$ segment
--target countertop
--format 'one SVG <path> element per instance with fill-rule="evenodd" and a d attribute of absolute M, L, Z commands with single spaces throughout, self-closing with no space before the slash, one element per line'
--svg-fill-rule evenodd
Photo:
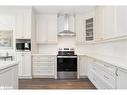
<path fill-rule="evenodd" d="M 35 54 L 31 54 L 34 56 L 35 55 L 52 55 L 56 56 L 58 54 L 50 54 L 48 53 L 44 54 L 39 53 Z"/>
<path fill-rule="evenodd" d="M 127 59 L 119 57 L 108 56 L 100 54 L 90 53 L 86 53 L 84 54 L 76 54 L 79 56 L 86 56 L 99 60 L 107 63 L 118 67 L 124 69 L 126 69 L 127 71 Z M 52 55 L 56 56 L 58 54 L 43 54 L 39 53 L 41 54 L 38 53 L 36 54 L 32 54 L 33 56 L 36 55 Z"/>
<path fill-rule="evenodd" d="M 108 56 L 100 54 L 77 54 L 80 56 L 84 56 L 82 55 L 86 56 L 99 60 L 107 63 L 121 68 L 124 69 L 126 69 L 127 71 L 127 59 L 118 57 Z"/>
<path fill-rule="evenodd" d="M 0 61 L 0 70 L 2 70 L 10 67 L 18 64 L 18 62 L 14 61 Z"/>

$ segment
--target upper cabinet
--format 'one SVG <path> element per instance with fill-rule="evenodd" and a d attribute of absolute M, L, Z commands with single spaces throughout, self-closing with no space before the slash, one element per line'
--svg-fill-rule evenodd
<path fill-rule="evenodd" d="M 96 32 L 95 37 L 96 35 L 96 41 L 106 39 L 112 38 L 114 36 L 115 28 L 115 13 L 114 15 L 115 11 L 115 8 L 113 7 L 97 7 L 95 12 L 96 20 Z"/>
<path fill-rule="evenodd" d="M 83 32 L 84 28 L 83 24 L 84 26 L 83 21 L 84 15 L 82 14 L 76 14 L 75 19 L 75 23 L 76 37 L 76 43 L 78 44 L 82 44 L 83 42 Z"/>
<path fill-rule="evenodd" d="M 126 29 L 127 31 L 127 26 L 126 28 L 127 22 L 127 18 L 126 20 L 127 14 L 127 7 L 120 6 L 116 7 L 110 6 L 106 6 L 104 7 L 97 7 L 95 11 L 95 16 L 96 20 L 95 18 L 96 26 L 96 33 L 95 35 L 96 41 L 101 40 L 109 39 L 119 37 L 126 36 L 127 34 Z"/>
<path fill-rule="evenodd" d="M 43 14 L 41 15 L 36 15 L 36 33 L 37 33 L 36 37 L 37 43 L 43 43 L 41 44 L 52 43 L 57 43 L 57 14 Z"/>
<path fill-rule="evenodd" d="M 76 24 L 75 23 L 76 27 L 75 30 L 76 28 L 76 42 L 79 44 L 84 44 L 94 42 L 95 37 L 94 39 L 95 31 L 95 22 L 94 11 L 91 11 L 91 12 L 84 14 L 77 14 L 75 19 L 76 21 L 75 20 Z"/>
<path fill-rule="evenodd" d="M 83 21 L 84 21 L 84 32 L 83 30 L 84 34 L 84 38 L 83 36 L 85 43 L 93 42 L 94 40 L 94 33 L 95 29 L 94 31 L 95 24 L 94 17 L 94 12 L 90 12 L 86 14 Z"/>
<path fill-rule="evenodd" d="M 115 16 L 116 20 L 115 24 L 116 22 L 115 26 L 116 24 L 116 31 L 115 35 L 118 36 L 122 36 L 127 35 L 127 25 L 126 27 L 127 23 L 127 5 L 126 7 L 124 6 L 117 6 L 119 7 L 115 7 L 115 12 L 116 18 Z"/>
<path fill-rule="evenodd" d="M 16 27 L 15 31 L 16 33 L 16 39 L 30 39 L 31 37 L 31 14 L 32 16 L 31 11 L 33 10 L 29 9 L 23 9 L 25 10 L 20 10 L 20 12 L 16 12 L 16 25 L 15 23 Z"/>

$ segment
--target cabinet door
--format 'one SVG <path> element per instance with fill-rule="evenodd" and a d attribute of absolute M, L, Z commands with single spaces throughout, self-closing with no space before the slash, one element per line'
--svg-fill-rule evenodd
<path fill-rule="evenodd" d="M 16 55 L 16 59 L 19 63 L 18 64 L 18 73 L 19 77 L 23 75 L 23 71 L 22 73 L 23 69 L 22 71 L 23 67 L 22 61 L 23 59 L 23 55 L 21 53 L 17 53 Z"/>
<path fill-rule="evenodd" d="M 24 22 L 24 18 L 22 14 L 17 14 L 16 17 L 16 25 L 15 23 L 16 27 L 15 26 L 16 30 L 16 37 L 17 39 L 21 39 L 24 31 L 24 27 L 23 26 Z"/>
<path fill-rule="evenodd" d="M 83 21 L 84 15 L 82 15 L 78 14 L 77 16 L 76 14 L 75 21 L 76 29 L 75 27 L 76 31 L 76 43 L 79 44 L 83 43 L 83 35 L 84 25 Z"/>
<path fill-rule="evenodd" d="M 102 36 L 103 32 L 103 7 L 97 7 L 95 10 L 95 34 L 94 32 L 95 36 L 95 39 L 96 41 L 103 40 L 103 34 Z"/>
<path fill-rule="evenodd" d="M 24 14 L 24 25 L 23 23 L 24 28 L 23 37 L 26 39 L 30 39 L 31 37 L 31 14 L 28 10 L 28 13 L 27 10 Z"/>
<path fill-rule="evenodd" d="M 104 39 L 113 38 L 115 33 L 115 8 L 112 6 L 105 6 L 107 7 L 103 7 L 103 27 L 104 25 L 103 30 L 103 37 Z"/>
<path fill-rule="evenodd" d="M 37 35 L 36 39 L 37 37 L 37 42 L 39 43 L 43 43 L 48 42 L 48 22 L 47 15 L 37 15 L 36 18 L 36 29 Z"/>
<path fill-rule="evenodd" d="M 116 32 L 116 36 L 122 36 L 127 35 L 127 25 L 126 27 L 127 23 L 127 7 L 125 6 L 119 6 L 117 7 L 116 8 L 116 28 L 117 28 Z"/>
<path fill-rule="evenodd" d="M 94 37 L 95 33 L 94 35 L 95 28 L 94 30 L 95 25 L 94 27 L 95 24 L 94 21 L 95 23 L 94 12 L 90 12 L 86 14 L 84 18 L 84 33 L 83 34 L 84 38 L 83 36 L 84 43 L 89 43 L 90 41 L 90 43 L 94 41 Z"/>
<path fill-rule="evenodd" d="M 127 70 L 125 70 L 118 68 L 117 75 L 118 75 L 117 78 L 117 89 L 127 89 L 127 80 L 126 82 L 127 78 Z"/>
<path fill-rule="evenodd" d="M 48 15 L 47 17 L 48 23 L 47 27 L 48 25 L 48 30 L 47 28 L 48 32 L 47 30 L 48 34 L 48 42 L 51 43 L 56 43 L 57 41 L 57 15 Z"/>
<path fill-rule="evenodd" d="M 88 64 L 88 60 L 87 57 L 84 56 L 80 56 L 79 59 L 79 66 L 80 64 L 79 68 L 80 72 L 79 70 L 79 75 L 82 76 L 87 76 L 87 70 L 88 66 L 87 68 Z"/>
<path fill-rule="evenodd" d="M 29 77 L 30 76 L 31 78 L 31 54 L 29 53 L 23 53 L 22 66 L 22 71 L 23 69 L 22 73 L 23 71 L 23 76 L 28 76 Z"/>

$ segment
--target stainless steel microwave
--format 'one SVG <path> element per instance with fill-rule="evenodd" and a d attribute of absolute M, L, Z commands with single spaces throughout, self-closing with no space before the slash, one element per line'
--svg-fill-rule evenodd
<path fill-rule="evenodd" d="M 30 52 L 31 48 L 31 43 L 16 43 L 16 50 L 29 50 Z"/>

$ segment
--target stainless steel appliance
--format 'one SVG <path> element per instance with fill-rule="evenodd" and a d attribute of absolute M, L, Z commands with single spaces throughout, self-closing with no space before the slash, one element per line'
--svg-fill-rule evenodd
<path fill-rule="evenodd" d="M 31 49 L 31 43 L 30 39 L 16 39 L 16 50 L 21 51 L 30 51 Z"/>
<path fill-rule="evenodd" d="M 57 60 L 57 78 L 60 79 L 67 79 L 72 78 L 70 79 L 74 78 L 73 79 L 75 78 L 76 80 L 77 76 L 77 55 L 75 55 L 74 50 L 72 50 L 68 48 L 63 48 L 65 49 L 62 49 L 58 51 Z"/>
<path fill-rule="evenodd" d="M 70 14 L 64 13 L 66 14 L 58 14 L 58 27 L 59 25 L 58 30 L 58 36 L 75 36 L 76 35 L 75 30 L 74 26 L 75 28 L 75 15 L 74 14 Z M 70 26 L 71 26 L 71 27 L 70 28 Z"/>

